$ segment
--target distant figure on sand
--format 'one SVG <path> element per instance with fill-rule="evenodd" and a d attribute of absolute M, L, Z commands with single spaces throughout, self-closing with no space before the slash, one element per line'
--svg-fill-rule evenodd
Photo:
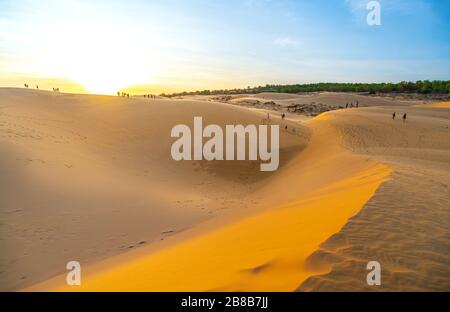
<path fill-rule="evenodd" d="M 288 126 L 286 124 L 285 129 L 286 132 L 288 130 Z"/>
<path fill-rule="evenodd" d="M 348 108 L 348 103 L 347 101 L 345 108 Z"/>
<path fill-rule="evenodd" d="M 283 121 L 285 118 L 285 113 L 284 114 L 283 112 L 281 116 Z"/>
<path fill-rule="evenodd" d="M 392 119 L 395 120 L 396 115 L 395 111 L 392 115 Z"/>
<path fill-rule="evenodd" d="M 404 113 L 403 118 L 403 122 L 405 122 L 407 117 L 407 115 L 408 114 Z"/>
<path fill-rule="evenodd" d="M 359 106 L 359 102 L 357 100 L 356 102 L 356 108 L 360 107 Z"/>

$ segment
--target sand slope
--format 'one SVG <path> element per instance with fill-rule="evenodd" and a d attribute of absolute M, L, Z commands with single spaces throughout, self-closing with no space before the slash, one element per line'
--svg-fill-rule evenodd
<path fill-rule="evenodd" d="M 354 152 L 367 155 L 389 165 L 393 170 L 391 179 L 382 185 L 357 216 L 353 217 L 340 232 L 330 238 L 307 261 L 315 267 L 331 267 L 331 272 L 310 278 L 299 286 L 299 290 L 312 290 L 331 291 L 335 290 L 428 291 L 450 291 L 450 235 L 449 231 L 450 209 L 450 110 L 441 109 L 408 107 L 401 109 L 401 113 L 406 112 L 409 116 L 406 122 L 390 119 L 390 114 L 395 110 L 399 113 L 398 107 L 385 107 L 332 113 L 332 121 L 340 133 L 344 144 Z M 380 262 L 382 270 L 382 287 L 368 287 L 364 279 L 354 278 L 367 273 L 365 266 L 370 259 Z"/>
<path fill-rule="evenodd" d="M 64 288 L 64 276 L 59 276 L 47 282 L 34 286 L 30 290 L 90 290 L 179 291 L 188 290 L 193 291 L 224 290 L 233 291 L 291 291 L 296 289 L 299 283 L 314 274 L 327 272 L 327 268 L 318 269 L 307 267 L 305 261 L 327 238 L 338 231 L 370 198 L 382 182 L 389 177 L 390 169 L 378 162 L 346 152 L 335 138 L 335 130 L 324 118 L 318 118 L 308 123 L 313 133 L 310 143 L 306 149 L 269 179 L 265 181 L 248 197 L 263 200 L 263 208 L 249 216 L 223 224 L 197 229 L 192 236 L 188 231 L 182 234 L 191 237 L 172 246 L 156 249 L 149 247 L 147 253 L 145 249 L 107 260 L 88 269 L 80 288 Z"/>
<path fill-rule="evenodd" d="M 85 264 L 158 241 L 219 215 L 225 215 L 234 210 L 244 211 L 251 206 L 257 206 L 258 202 L 245 201 L 247 194 L 271 174 L 259 172 L 259 163 L 242 161 L 217 163 L 199 162 L 174 162 L 170 156 L 170 129 L 178 123 L 192 124 L 193 116 L 204 116 L 204 122 L 221 124 L 230 123 L 262 123 L 261 115 L 223 105 L 212 106 L 204 102 L 132 99 L 103 96 L 60 94 L 42 91 L 2 88 L 0 92 L 0 249 L 0 290 L 19 289 L 65 271 L 67 261 L 77 260 Z M 281 133 L 281 167 L 305 146 L 307 135 L 303 138 Z"/>

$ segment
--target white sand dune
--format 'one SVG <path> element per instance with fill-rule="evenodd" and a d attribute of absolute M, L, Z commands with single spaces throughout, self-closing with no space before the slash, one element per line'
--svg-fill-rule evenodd
<path fill-rule="evenodd" d="M 259 172 L 257 162 L 175 162 L 170 159 L 170 128 L 177 123 L 192 123 L 193 116 L 202 116 L 210 123 L 261 123 L 264 113 L 206 99 L 158 100 L 126 99 L 110 97 L 55 94 L 28 90 L 0 89 L 0 171 L 5 174 L 0 182 L 1 248 L 7 252 L 0 255 L 0 286 L 5 289 L 49 290 L 135 290 L 139 291 L 214 290 L 248 291 L 339 290 L 449 290 L 449 237 L 450 113 L 446 108 L 412 107 L 407 103 L 362 97 L 360 103 L 369 107 L 328 112 L 308 121 L 304 125 L 291 121 L 284 122 L 297 133 L 281 131 L 281 168 L 273 174 Z M 83 286 L 74 289 L 65 285 L 65 262 L 78 259 L 83 265 Z M 380 261 L 382 268 L 382 287 L 376 288 L 366 286 L 366 263 L 372 260 Z M 254 96 L 280 101 L 298 100 L 296 95 L 262 94 Z M 409 113 L 406 123 L 391 118 L 392 110 Z M 325 101 L 324 97 L 337 96 L 329 101 L 334 103 L 342 94 L 319 94 L 307 101 Z"/>

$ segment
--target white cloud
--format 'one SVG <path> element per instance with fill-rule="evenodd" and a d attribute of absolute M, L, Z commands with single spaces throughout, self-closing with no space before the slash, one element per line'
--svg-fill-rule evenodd
<path fill-rule="evenodd" d="M 273 42 L 273 44 L 283 47 L 296 47 L 300 45 L 301 43 L 300 41 L 294 38 L 287 36 L 283 37 L 276 38 Z"/>
<path fill-rule="evenodd" d="M 358 14 L 362 11 L 366 9 L 366 6 L 369 1 L 365 0 L 345 0 L 346 5 L 349 7 L 350 11 L 354 14 Z"/>

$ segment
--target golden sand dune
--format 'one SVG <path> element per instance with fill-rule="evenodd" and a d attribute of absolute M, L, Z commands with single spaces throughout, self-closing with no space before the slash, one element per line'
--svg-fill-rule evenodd
<path fill-rule="evenodd" d="M 442 102 L 432 103 L 431 106 L 434 107 L 446 108 L 450 108 L 450 102 L 446 101 L 448 102 Z"/>
<path fill-rule="evenodd" d="M 216 225 L 217 229 L 210 229 L 199 230 L 193 237 L 172 246 L 144 254 L 142 250 L 134 254 L 129 254 L 98 264 L 90 270 L 81 287 L 73 290 L 93 291 L 97 290 L 202 291 L 218 290 L 223 291 L 288 291 L 295 290 L 299 283 L 312 274 L 327 271 L 307 268 L 304 265 L 306 258 L 328 237 L 339 230 L 349 217 L 355 214 L 370 197 L 382 181 L 388 177 L 390 171 L 388 167 L 360 157 L 356 157 L 340 149 L 327 126 L 316 126 L 323 132 L 313 137 L 311 143 L 302 155 L 289 164 L 254 193 L 254 198 L 263 198 L 268 208 L 262 212 L 222 225 Z M 31 289 L 60 289 L 62 276 Z M 320 179 L 321 174 L 330 169 L 329 174 L 324 179 Z M 334 170 L 338 161 L 344 166 L 339 170 Z M 59 290 L 70 290 L 68 287 Z"/>
<path fill-rule="evenodd" d="M 0 88 L 0 169 L 8 175 L 1 182 L 2 250 L 8 250 L 0 257 L 2 289 L 17 289 L 36 284 L 26 290 L 242 290 L 374 290 L 366 285 L 366 263 L 372 260 L 380 261 L 382 268 L 382 290 L 414 290 L 449 289 L 449 171 L 449 111 L 440 109 L 398 106 L 382 102 L 376 107 L 342 110 L 325 113 L 301 125 L 288 121 L 289 129 L 296 128 L 297 132 L 281 131 L 281 167 L 273 174 L 258 172 L 258 164 L 247 162 L 175 162 L 170 159 L 170 128 L 177 123 L 191 123 L 193 116 L 203 116 L 210 124 L 261 123 L 265 114 L 231 105 L 200 100 L 151 100 L 57 94 Z M 83 268 L 82 286 L 68 288 L 65 283 L 65 263 L 71 260 L 81 261 Z M 392 120 L 391 112 L 400 109 L 408 113 L 408 121 Z M 282 123 L 274 117 L 272 123 Z"/>
<path fill-rule="evenodd" d="M 381 161 L 393 169 L 391 178 L 381 186 L 357 216 L 351 218 L 341 231 L 330 238 L 307 260 L 317 267 L 333 267 L 329 273 L 312 277 L 302 284 L 299 290 L 360 290 L 405 291 L 450 291 L 450 235 L 449 231 L 450 209 L 450 110 L 444 109 L 410 107 L 398 109 L 398 107 L 383 107 L 330 113 L 332 123 L 341 134 L 345 146 L 352 151 Z M 370 259 L 380 262 L 382 269 L 382 287 L 368 287 L 365 280 L 353 278 L 366 273 L 365 266 Z M 407 113 L 408 118 L 405 123 L 400 119 L 393 120 L 387 117 L 394 111 Z"/>
<path fill-rule="evenodd" d="M 272 173 L 259 171 L 259 163 L 246 161 L 198 162 L 176 162 L 171 159 L 170 148 L 173 141 L 170 135 L 171 127 L 181 123 L 192 124 L 194 116 L 203 116 L 204 122 L 224 125 L 229 123 L 258 124 L 263 121 L 260 114 L 222 104 L 212 106 L 208 103 L 170 100 L 130 99 L 104 96 L 61 94 L 42 91 L 2 88 L 0 92 L 0 207 L 1 219 L 0 288 L 6 290 L 22 288 L 64 272 L 67 261 L 76 260 L 86 264 L 159 241 L 209 219 L 247 210 L 251 207 L 258 207 L 258 199 L 247 200 L 247 195 Z M 307 133 L 302 137 L 282 132 L 280 139 L 280 168 L 306 145 Z"/>

